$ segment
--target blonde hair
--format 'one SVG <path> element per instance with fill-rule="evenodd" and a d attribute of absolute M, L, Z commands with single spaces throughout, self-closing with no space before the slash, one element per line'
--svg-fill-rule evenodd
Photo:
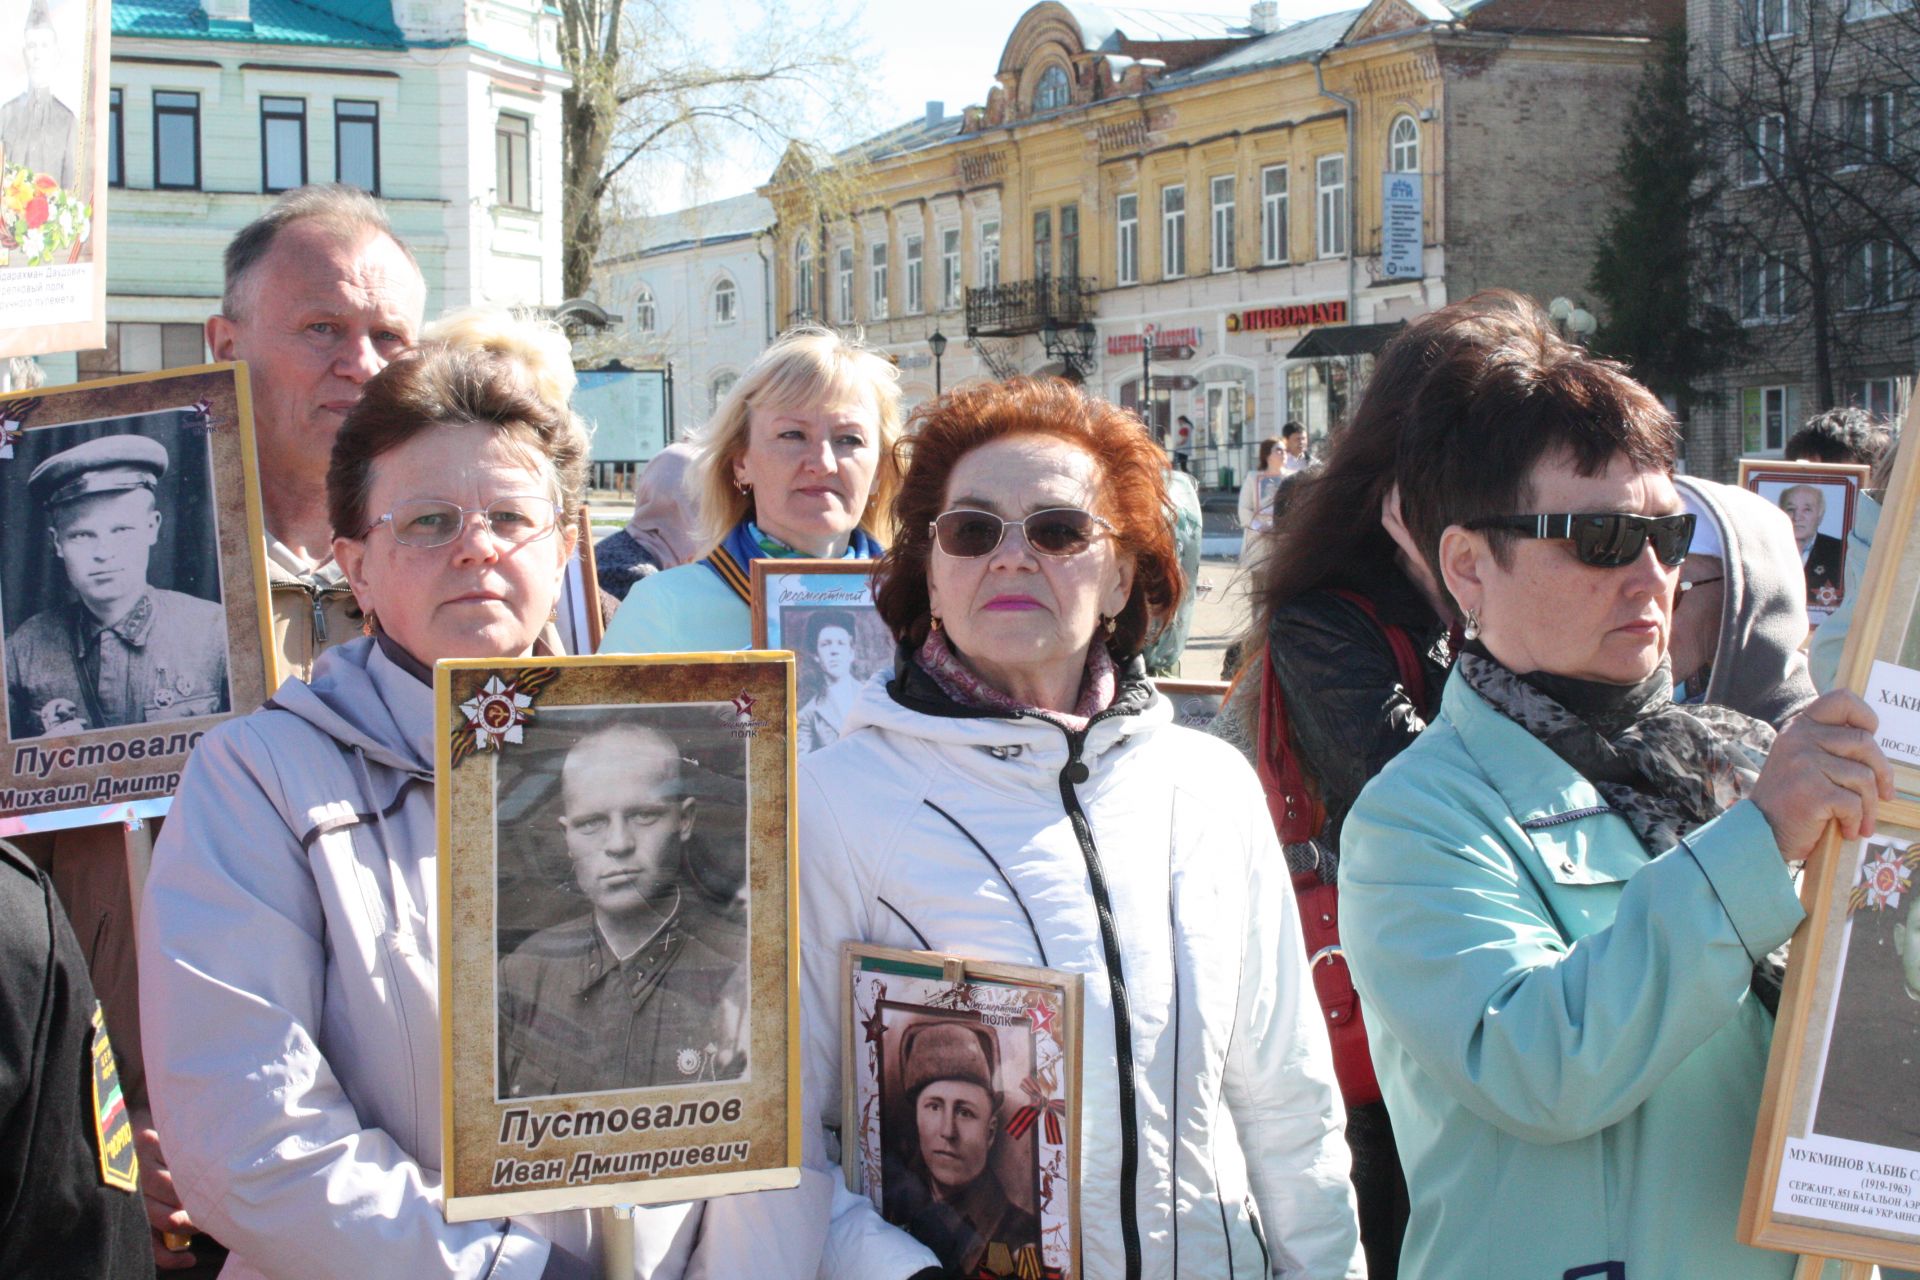
<path fill-rule="evenodd" d="M 748 448 L 750 416 L 755 409 L 835 404 L 870 396 L 876 408 L 879 459 L 860 525 L 881 541 L 889 541 L 892 500 L 902 479 L 894 447 L 901 435 L 902 415 L 898 373 L 892 362 L 874 347 L 818 326 L 799 326 L 784 333 L 758 357 L 725 398 L 694 442 L 698 453 L 691 469 L 699 506 L 694 536 L 703 553 L 722 542 L 750 509 L 751 497 L 736 488 L 733 466 Z"/>
<path fill-rule="evenodd" d="M 421 344 L 437 343 L 456 348 L 491 352 L 511 359 L 521 367 L 536 393 L 552 406 L 567 411 L 577 383 L 570 344 L 561 327 L 551 319 L 529 311 L 515 311 L 496 306 L 476 305 L 452 310 L 422 330 Z"/>

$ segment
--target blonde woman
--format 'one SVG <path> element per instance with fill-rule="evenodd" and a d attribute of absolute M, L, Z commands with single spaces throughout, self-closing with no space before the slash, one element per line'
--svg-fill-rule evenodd
<path fill-rule="evenodd" d="M 694 562 L 650 576 L 633 587 L 608 630 L 600 651 L 619 653 L 690 652 L 744 649 L 750 642 L 750 562 L 767 557 L 877 558 L 885 551 L 876 535 L 900 480 L 892 452 L 902 424 L 897 371 L 878 351 L 820 328 L 806 327 L 788 331 L 760 356 L 722 403 L 699 440 L 690 485 L 700 495 L 696 539 L 704 550 Z"/>

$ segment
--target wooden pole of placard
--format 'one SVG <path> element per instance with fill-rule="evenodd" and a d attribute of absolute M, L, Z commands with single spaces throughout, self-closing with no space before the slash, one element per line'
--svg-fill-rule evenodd
<path fill-rule="evenodd" d="M 1800 1259 L 1793 1280 L 1821 1280 L 1829 1259 L 1803 1255 Z M 1833 1260 L 1839 1262 L 1840 1270 L 1838 1280 L 1872 1280 L 1874 1266 L 1869 1263 Z"/>
<path fill-rule="evenodd" d="M 603 1274 L 606 1280 L 633 1280 L 635 1272 L 635 1250 L 633 1208 L 625 1205 L 595 1209 L 597 1233 L 602 1239 Z"/>

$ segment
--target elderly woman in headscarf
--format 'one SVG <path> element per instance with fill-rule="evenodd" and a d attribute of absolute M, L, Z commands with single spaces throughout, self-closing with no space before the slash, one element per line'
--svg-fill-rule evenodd
<path fill-rule="evenodd" d="M 639 579 L 686 563 L 695 558 L 694 530 L 697 522 L 697 496 L 688 483 L 689 472 L 699 453 L 693 443 L 681 442 L 669 445 L 646 464 L 636 481 L 633 511 L 627 524 L 595 545 L 595 562 L 600 588 L 622 601 Z"/>

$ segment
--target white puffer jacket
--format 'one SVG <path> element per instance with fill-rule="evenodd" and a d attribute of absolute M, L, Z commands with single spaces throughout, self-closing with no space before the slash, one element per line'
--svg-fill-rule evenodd
<path fill-rule="evenodd" d="M 1230 746 L 1172 724 L 1169 703 L 1142 680 L 1125 682 L 1113 706 L 1078 736 L 1042 719 L 974 715 L 954 706 L 915 668 L 892 686 L 884 674 L 864 689 L 837 744 L 804 757 L 800 770 L 803 1026 L 808 1119 L 839 1127 L 843 941 L 856 940 L 1085 973 L 1081 1183 L 1083 1273 L 1092 1280 L 1144 1277 L 1347 1277 L 1364 1275 L 1330 1050 L 1310 982 L 1288 873 L 1253 772 Z M 845 1280 L 897 1280 L 913 1272 L 873 1223 L 843 1212 L 829 1236 L 820 1275 Z"/>

